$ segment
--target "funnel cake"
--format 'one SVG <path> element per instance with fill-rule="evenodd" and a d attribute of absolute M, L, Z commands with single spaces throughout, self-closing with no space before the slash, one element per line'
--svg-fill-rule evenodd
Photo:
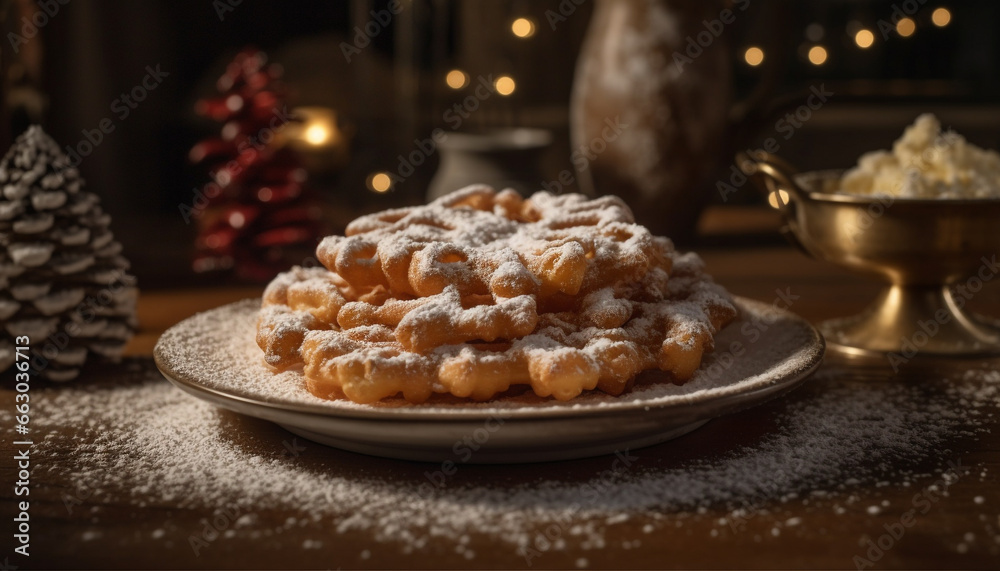
<path fill-rule="evenodd" d="M 410 402 L 423 402 L 436 393 L 485 401 L 517 385 L 527 385 L 539 396 L 567 400 L 594 388 L 616 396 L 626 391 L 638 373 L 652 368 L 668 372 L 675 382 L 688 381 L 699 367 L 704 353 L 713 349 L 713 335 L 737 316 L 729 295 L 704 274 L 701 260 L 693 254 L 676 254 L 669 239 L 651 236 L 619 198 L 611 196 L 590 200 L 579 194 L 554 195 L 540 191 L 527 200 L 511 190 L 496 192 L 487 186 L 472 186 L 423 206 L 390 210 L 358 218 L 347 227 L 346 236 L 326 237 L 316 250 L 321 268 L 295 268 L 278 276 L 265 291 L 256 337 L 268 364 L 280 369 L 303 365 L 309 391 L 322 398 L 344 398 L 367 404 L 400 394 Z"/>

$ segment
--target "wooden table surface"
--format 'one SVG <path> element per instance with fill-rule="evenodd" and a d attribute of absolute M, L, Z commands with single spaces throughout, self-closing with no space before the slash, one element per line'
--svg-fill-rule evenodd
<path fill-rule="evenodd" d="M 32 483 L 33 554 L 28 561 L 5 547 L 0 558 L 23 568 L 350 568 L 424 568 L 447 567 L 526 568 L 524 557 L 490 537 L 473 539 L 476 557 L 468 560 L 441 539 L 412 554 L 403 553 L 396 544 L 376 542 L 370 533 L 352 532 L 340 536 L 330 522 L 317 523 L 263 540 L 234 536 L 195 556 L 186 539 L 212 512 L 161 504 L 139 509 L 125 497 L 100 500 L 100 509 L 66 511 L 60 492 L 72 484 L 73 465 L 63 471 Z M 864 553 L 863 538 L 882 533 L 882 526 L 900 519 L 892 508 L 875 515 L 863 507 L 886 499 L 893 506 L 906 505 L 914 489 L 862 485 L 849 492 L 859 500 L 842 514 L 833 515 L 828 503 L 765 502 L 738 533 L 717 533 L 717 521 L 730 513 L 725 505 L 692 514 L 661 513 L 662 521 L 678 523 L 652 536 L 644 534 L 641 517 L 608 530 L 605 548 L 583 552 L 574 549 L 545 553 L 531 568 L 575 568 L 583 556 L 589 568 L 855 568 L 853 556 Z M 950 455 L 973 467 L 977 477 L 964 478 L 949 489 L 949 494 L 874 564 L 874 568 L 1000 568 L 1000 456 L 1000 427 L 995 416 L 991 432 L 975 438 L 957 436 L 945 444 Z M 768 302 L 786 288 L 799 297 L 792 310 L 814 322 L 859 311 L 873 296 L 878 286 L 807 258 L 791 248 L 776 246 L 708 250 L 703 253 L 711 273 L 734 293 Z M 770 419 L 790 403 L 808 402 L 832 387 L 853 381 L 826 365 L 826 373 L 784 398 L 716 420 L 682 438 L 640 451 L 646 470 L 669 465 L 678 458 L 711 460 L 741 445 L 751 445 L 771 427 Z M 140 301 L 141 332 L 128 349 L 131 356 L 148 356 L 161 331 L 196 312 L 260 293 L 257 288 L 240 289 L 144 292 Z M 473 483 L 531 482 L 573 474 L 584 479 L 606 468 L 606 458 L 541 465 L 469 468 L 463 475 Z M 419 479 L 429 465 L 380 459 L 315 446 L 302 468 L 341 469 L 346 473 L 383 473 L 392 480 Z M 0 454 L 3 544 L 9 542 L 14 500 L 11 439 L 5 437 Z M 274 425 L 220 412 L 236 438 L 281 442 L 290 435 Z M 993 283 L 974 300 L 975 309 L 1000 316 L 1000 287 Z M 277 525 L 299 514 L 299 509 L 269 511 L 261 516 Z M 774 525 L 799 517 L 803 523 L 776 536 Z M 326 538 L 317 549 L 303 550 L 303 536 Z M 13 407 L 13 392 L 4 384 L 0 406 Z M 908 473 L 932 472 L 935 466 L 906 466 Z M 870 382 L 922 382 L 920 378 L 887 378 Z M 81 529 L 102 528 L 100 538 L 85 537 Z M 34 388 L 41 400 L 60 387 Z M 962 539 L 970 529 L 979 530 L 975 542 Z M 914 480 L 914 486 L 930 485 L 934 477 Z M 102 383 L 96 372 L 82 382 Z M 979 361 L 959 366 L 990 365 Z M 73 425 L 59 428 L 72 434 Z M 167 535 L 153 533 L 163 527 Z"/>

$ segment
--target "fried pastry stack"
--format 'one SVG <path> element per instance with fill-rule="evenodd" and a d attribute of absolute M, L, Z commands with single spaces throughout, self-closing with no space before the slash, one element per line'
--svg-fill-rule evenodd
<path fill-rule="evenodd" d="M 542 191 L 525 200 L 512 190 L 497 192 L 486 186 L 470 186 L 423 206 L 390 210 L 356 219 L 343 236 L 327 237 L 316 251 L 323 268 L 295 268 L 278 276 L 265 291 L 256 337 L 268 364 L 280 369 L 303 365 L 309 391 L 318 396 L 370 403 L 400 394 L 410 402 L 423 402 L 436 393 L 487 401 L 515 385 L 527 384 L 538 396 L 567 400 L 593 388 L 616 396 L 627 390 L 638 373 L 652 368 L 668 372 L 676 383 L 690 379 L 713 346 L 713 335 L 737 316 L 729 295 L 705 275 L 698 256 L 676 254 L 669 239 L 652 236 L 617 196 L 590 200 L 580 194 L 553 195 Z"/>

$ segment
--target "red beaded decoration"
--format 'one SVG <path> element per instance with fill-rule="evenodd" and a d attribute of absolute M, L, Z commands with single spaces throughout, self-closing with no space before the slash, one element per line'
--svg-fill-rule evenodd
<path fill-rule="evenodd" d="M 306 186 L 307 174 L 294 150 L 282 142 L 281 133 L 288 124 L 295 121 L 285 103 L 286 95 L 277 81 L 283 72 L 279 65 L 268 62 L 264 52 L 248 48 L 238 54 L 217 82 L 218 95 L 200 100 L 195 107 L 198 113 L 223 124 L 220 135 L 203 140 L 190 149 L 191 162 L 208 166 L 211 180 L 202 189 L 203 200 L 192 210 L 198 226 L 193 266 L 196 272 L 233 272 L 242 279 L 264 281 L 309 257 L 324 234 L 321 209 L 318 199 Z"/>

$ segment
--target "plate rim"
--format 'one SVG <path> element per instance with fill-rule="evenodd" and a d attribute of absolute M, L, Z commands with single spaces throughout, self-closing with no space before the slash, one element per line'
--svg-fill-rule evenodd
<path fill-rule="evenodd" d="M 731 400 L 741 400 L 754 395 L 765 396 L 772 392 L 780 394 L 798 386 L 821 366 L 826 350 L 826 341 L 816 327 L 803 318 L 788 310 L 768 307 L 783 317 L 803 325 L 812 338 L 795 352 L 796 356 L 808 351 L 813 352 L 804 365 L 772 382 L 735 392 L 723 393 L 705 400 L 693 401 L 679 399 L 660 402 L 637 400 L 626 402 L 600 403 L 596 406 L 533 407 L 487 408 L 456 408 L 442 412 L 440 407 L 420 409 L 420 405 L 395 408 L 339 409 L 320 404 L 264 400 L 205 385 L 174 370 L 165 354 L 164 341 L 197 316 L 234 306 L 253 302 L 253 297 L 211 309 L 186 318 L 168 329 L 158 338 L 153 353 L 154 361 L 158 369 L 167 380 L 188 394 L 205 398 L 214 404 L 225 407 L 227 402 L 233 402 L 279 414 L 291 413 L 311 416 L 387 422 L 410 422 L 415 421 L 456 422 L 480 421 L 492 417 L 515 420 L 556 420 L 578 417 L 588 418 L 684 408 L 711 403 L 714 408 L 728 410 L 713 417 L 760 404 L 756 401 L 729 411 Z M 734 295 L 733 300 L 739 306 L 769 306 L 764 302 Z M 774 367 L 788 360 L 784 359 L 773 364 Z"/>

